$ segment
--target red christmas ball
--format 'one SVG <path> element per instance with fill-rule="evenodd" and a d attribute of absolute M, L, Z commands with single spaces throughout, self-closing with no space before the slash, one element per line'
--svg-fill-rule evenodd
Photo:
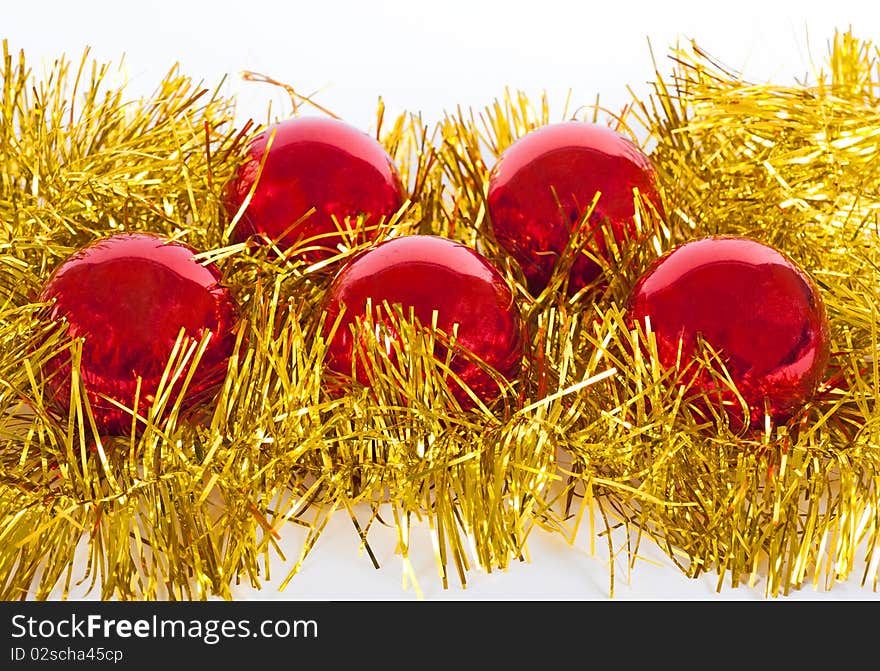
<path fill-rule="evenodd" d="M 606 222 L 618 243 L 634 236 L 634 188 L 662 214 L 663 210 L 657 190 L 654 170 L 648 158 L 635 144 L 609 128 L 594 124 L 572 121 L 542 127 L 520 138 L 502 154 L 490 173 L 487 201 L 488 212 L 496 239 L 521 265 L 531 293 L 538 294 L 546 287 L 558 259 L 570 241 L 574 228 L 588 210 L 597 192 L 601 192 L 601 196 L 588 221 L 590 233 L 584 250 L 600 258 L 607 254 L 605 240 L 598 227 Z M 571 270 L 568 287 L 570 295 L 596 280 L 601 272 L 601 265 L 582 252 L 576 257 Z"/>
<path fill-rule="evenodd" d="M 224 377 L 234 342 L 233 328 L 237 310 L 229 290 L 219 285 L 220 273 L 216 266 L 197 263 L 192 247 L 151 234 L 121 234 L 94 242 L 71 256 L 57 268 L 44 287 L 39 300 L 52 303 L 49 314 L 50 319 L 67 319 L 69 336 L 82 339 L 81 374 L 99 431 L 108 434 L 127 433 L 133 424 L 131 414 L 113 405 L 105 396 L 132 409 L 139 375 L 142 379 L 137 413 L 144 415 L 152 403 L 181 327 L 188 337 L 199 340 L 208 329 L 213 333 L 186 392 L 186 408 L 210 396 Z M 47 386 L 56 407 L 67 414 L 70 396 L 70 364 L 67 355 L 58 355 L 49 362 Z M 182 380 L 173 389 L 179 390 Z"/>
<path fill-rule="evenodd" d="M 774 422 L 785 422 L 815 394 L 829 358 L 829 331 L 824 305 L 817 287 L 801 268 L 777 250 L 745 237 L 715 236 L 686 243 L 659 259 L 636 283 L 629 300 L 628 313 L 631 323 L 649 321 L 656 338 L 660 363 L 667 367 L 674 367 L 681 351 L 681 367 L 688 365 L 696 353 L 700 337 L 718 353 L 749 409 L 751 427 L 762 426 L 766 408 Z M 735 430 L 745 424 L 741 405 L 732 391 L 705 371 L 693 372 L 690 382 L 696 391 L 709 392 L 709 397 L 719 399 Z"/>
<path fill-rule="evenodd" d="M 389 240 L 362 253 L 340 271 L 329 287 L 324 306 L 326 314 L 325 336 L 345 305 L 345 311 L 328 351 L 327 363 L 330 369 L 351 376 L 353 351 L 356 347 L 350 325 L 361 321 L 366 314 L 367 300 L 371 299 L 376 323 L 384 323 L 392 338 L 395 334 L 385 311 L 377 312 L 375 307 L 385 302 L 401 305 L 406 316 L 411 308 L 422 326 L 431 325 L 433 311 L 437 310 L 437 327 L 448 334 L 452 334 L 454 325 L 458 324 L 457 343 L 510 380 L 518 373 L 523 352 L 523 325 L 511 290 L 498 272 L 485 258 L 466 246 L 441 237 L 416 235 Z M 454 354 L 450 368 L 484 401 L 488 402 L 499 394 L 498 385 L 483 369 L 463 356 Z M 472 405 L 469 396 L 456 384 L 450 386 L 457 399 L 466 407 Z M 357 379 L 363 384 L 369 384 L 363 365 L 358 365 L 355 371 Z M 439 346 L 436 357 L 443 359 L 446 354 Z"/>
<path fill-rule="evenodd" d="M 261 234 L 273 240 L 282 251 L 296 245 L 308 247 L 299 256 L 309 262 L 315 262 L 338 253 L 337 245 L 343 240 L 340 229 L 353 230 L 360 215 L 364 215 L 364 236 L 358 242 L 375 239 L 375 225 L 398 210 L 404 201 L 403 188 L 396 168 L 388 154 L 374 138 L 341 121 L 317 117 L 297 117 L 271 126 L 257 136 L 249 147 L 249 156 L 226 187 L 226 208 L 230 218 L 236 214 L 257 180 L 251 200 L 233 231 L 233 240 L 242 242 L 255 234 Z M 272 141 L 261 174 L 259 169 L 271 137 Z"/>

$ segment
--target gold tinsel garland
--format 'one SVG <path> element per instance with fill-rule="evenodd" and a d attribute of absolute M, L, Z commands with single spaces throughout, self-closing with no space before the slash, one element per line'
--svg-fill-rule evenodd
<path fill-rule="evenodd" d="M 429 130 L 417 115 L 405 114 L 388 124 L 380 104 L 377 134 L 398 164 L 411 199 L 379 232 L 380 237 L 426 232 L 456 238 L 488 255 L 515 286 L 533 338 L 523 375 L 491 406 L 463 412 L 444 384 L 445 362 L 433 360 L 432 336 L 398 316 L 407 366 L 396 366 L 376 343 L 367 346 L 374 391 L 353 388 L 343 395 L 327 395 L 318 304 L 333 273 L 357 248 L 314 267 L 276 258 L 265 249 L 230 244 L 220 196 L 254 129 L 234 126 L 234 103 L 172 70 L 151 97 L 133 102 L 107 83 L 109 66 L 61 60 L 40 80 L 4 44 L 0 111 L 0 426 L 0 599 L 44 598 L 59 587 L 86 580 L 105 598 L 133 599 L 231 597 L 230 586 L 242 581 L 258 587 L 278 565 L 294 577 L 332 514 L 349 515 L 369 555 L 371 526 L 392 524 L 407 577 L 411 524 L 428 522 L 444 586 L 477 566 L 493 571 L 527 555 L 526 539 L 538 527 L 573 540 L 585 521 L 593 544 L 599 526 L 610 556 L 623 550 L 634 564 L 641 542 L 654 541 L 690 577 L 715 570 L 719 587 L 764 579 L 769 596 L 809 583 L 829 587 L 865 560 L 860 583 L 876 590 L 880 557 L 880 375 L 878 369 L 880 282 L 880 52 L 848 33 L 835 36 L 827 66 L 810 85 L 753 85 L 715 63 L 695 46 L 672 50 L 672 79 L 657 76 L 652 97 L 635 100 L 611 125 L 646 140 L 662 184 L 668 222 L 642 210 L 637 224 L 653 233 L 650 245 L 611 246 L 607 288 L 568 298 L 562 287 L 574 243 L 545 293 L 530 298 L 519 272 L 492 239 L 483 207 L 488 165 L 517 138 L 552 119 L 545 99 L 536 107 L 522 93 L 509 93 L 481 112 L 459 111 Z M 53 267 L 92 239 L 123 230 L 150 230 L 186 241 L 219 264 L 242 307 L 243 326 L 224 386 L 212 405 L 157 426 L 151 419 L 176 400 L 160 392 L 143 433 L 110 439 L 96 436 L 87 404 L 75 398 L 69 417 L 52 416 L 43 401 L 42 362 L 66 347 L 76 363 L 79 347 L 46 321 L 35 297 Z M 788 426 L 770 427 L 760 435 L 734 435 L 720 416 L 710 424 L 691 413 L 682 387 L 651 358 L 652 334 L 630 333 L 621 313 L 628 290 L 651 260 L 682 241 L 710 233 L 745 234 L 776 246 L 808 269 L 821 287 L 832 327 L 833 361 L 825 388 Z M 299 557 L 284 557 L 276 541 L 291 522 L 309 529 Z M 182 343 L 168 374 L 183 377 L 198 361 L 198 345 Z M 708 351 L 703 364 L 722 377 L 725 372 Z M 84 547 L 89 555 L 86 567 L 72 559 Z M 586 118 L 564 110 L 558 118 Z"/>

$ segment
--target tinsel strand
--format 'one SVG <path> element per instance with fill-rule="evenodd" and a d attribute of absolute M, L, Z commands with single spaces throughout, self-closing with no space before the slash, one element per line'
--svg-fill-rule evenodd
<path fill-rule="evenodd" d="M 248 243 L 230 245 L 221 194 L 257 127 L 235 125 L 234 102 L 172 70 L 151 96 L 133 102 L 109 82 L 110 66 L 60 59 L 41 80 L 4 43 L 0 140 L 0 406 L 0 598 L 15 599 L 65 596 L 75 584 L 88 585 L 106 599 L 229 599 L 240 581 L 258 588 L 280 569 L 285 586 L 299 572 L 332 515 L 348 515 L 369 560 L 378 566 L 370 534 L 375 524 L 394 526 L 406 585 L 420 581 L 408 560 L 417 524 L 428 527 L 442 585 L 465 584 L 475 567 L 490 572 L 527 558 L 530 534 L 550 532 L 608 555 L 612 593 L 618 555 L 633 569 L 643 543 L 654 542 L 689 577 L 715 571 L 718 588 L 764 582 L 766 595 L 778 596 L 805 585 L 828 588 L 860 567 L 857 580 L 876 590 L 880 560 L 880 432 L 878 354 L 880 163 L 880 56 L 873 46 L 844 32 L 835 36 L 826 67 L 811 84 L 780 86 L 748 83 L 694 46 L 672 50 L 672 77 L 657 73 L 653 94 L 613 116 L 592 105 L 554 118 L 544 97 L 534 106 L 523 92 L 510 91 L 482 111 L 460 110 L 430 128 L 415 114 L 388 119 L 380 102 L 376 133 L 399 166 L 410 197 L 397 214 L 379 225 L 379 239 L 414 233 L 441 234 L 482 250 L 514 286 L 531 334 L 521 376 L 491 405 L 464 411 L 447 389 L 448 363 L 434 358 L 434 338 L 448 339 L 387 305 L 401 338 L 396 358 L 368 337 L 361 352 L 373 374 L 370 389 L 351 385 L 325 371 L 320 299 L 336 269 L 361 249 L 352 243 L 328 261 L 308 267 L 294 253 Z M 682 241 L 713 233 L 745 234 L 783 249 L 809 271 L 821 286 L 832 328 L 833 364 L 820 394 L 787 425 L 738 436 L 721 414 L 707 420 L 695 412 L 680 378 L 658 366 L 652 333 L 630 330 L 623 313 L 628 290 L 650 262 Z M 68 352 L 75 365 L 80 351 L 35 301 L 42 283 L 60 260 L 93 239 L 122 230 L 152 230 L 192 244 L 220 266 L 241 307 L 242 326 L 224 385 L 213 401 L 186 415 L 169 390 L 199 362 L 199 343 L 183 343 L 167 367 L 168 381 L 139 433 L 111 438 L 98 436 L 75 371 L 70 416 L 53 416 L 46 401 L 42 365 L 57 352 Z M 544 293 L 530 297 L 520 271 L 495 242 L 486 214 L 485 191 L 491 162 L 518 137 L 552 120 L 600 118 L 648 146 L 660 178 L 667 220 L 639 201 L 637 224 L 649 243 L 617 245 L 608 233 L 607 283 L 569 297 L 563 288 L 579 242 L 576 235 Z M 284 556 L 279 540 L 290 523 L 308 530 L 298 556 Z M 697 365 L 727 380 L 718 355 L 707 348 Z M 173 409 L 168 422 L 156 423 L 161 404 Z"/>

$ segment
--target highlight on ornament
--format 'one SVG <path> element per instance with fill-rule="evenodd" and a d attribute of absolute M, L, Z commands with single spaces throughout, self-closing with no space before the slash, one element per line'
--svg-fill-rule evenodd
<path fill-rule="evenodd" d="M 880 561 L 880 418 L 877 400 L 880 173 L 878 156 L 880 63 L 872 44 L 840 32 L 811 82 L 756 83 L 721 65 L 696 45 L 672 49 L 665 65 L 658 64 L 652 92 L 611 115 L 598 106 L 552 109 L 546 98 L 509 90 L 483 109 L 459 110 L 429 125 L 414 112 L 391 118 L 381 102 L 369 135 L 336 119 L 299 115 L 311 102 L 287 86 L 295 116 L 260 124 L 236 118 L 235 100 L 196 84 L 176 68 L 142 99 L 108 83 L 111 65 L 62 59 L 41 79 L 4 43 L 0 118 L 0 484 L 0 598 L 64 598 L 91 591 L 106 599 L 234 599 L 240 586 L 284 589 L 297 580 L 332 517 L 349 519 L 363 553 L 350 559 L 401 572 L 402 589 L 466 586 L 475 572 L 504 570 L 529 558 L 529 539 L 554 533 L 608 568 L 610 597 L 623 571 L 637 588 L 643 549 L 649 543 L 668 555 L 668 569 L 693 578 L 711 574 L 719 590 L 760 584 L 768 597 L 850 581 L 876 591 Z M 411 555 L 421 543 L 434 554 L 438 574 L 417 572 Z M 379 562 L 383 532 L 390 535 L 397 566 Z"/>

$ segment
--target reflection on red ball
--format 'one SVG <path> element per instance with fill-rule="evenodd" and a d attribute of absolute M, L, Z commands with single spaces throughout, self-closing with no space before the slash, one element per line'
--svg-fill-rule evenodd
<path fill-rule="evenodd" d="M 791 417 L 814 395 L 823 375 L 829 356 L 829 331 L 824 305 L 818 289 L 803 270 L 777 250 L 745 237 L 714 236 L 685 243 L 657 261 L 636 283 L 629 300 L 629 318 L 644 325 L 647 318 L 656 337 L 660 362 L 667 367 L 674 367 L 681 347 L 682 366 L 689 364 L 697 349 L 699 337 L 718 352 L 749 409 L 752 428 L 763 425 L 766 407 L 772 420 L 780 423 Z M 734 394 L 704 371 L 692 379 L 697 391 L 711 392 L 711 398 L 719 398 L 735 430 L 744 424 L 741 406 Z"/>
<path fill-rule="evenodd" d="M 131 431 L 132 415 L 114 406 L 103 395 L 129 408 L 133 408 L 138 375 L 142 378 L 138 414 L 145 415 L 157 392 L 161 377 L 182 327 L 188 337 L 199 340 L 208 329 L 213 333 L 189 386 L 184 408 L 210 397 L 224 378 L 234 342 L 233 328 L 237 310 L 228 289 L 219 286 L 220 272 L 214 265 L 204 266 L 195 261 L 193 248 L 155 235 L 141 233 L 116 235 L 96 242 L 73 254 L 57 268 L 45 286 L 39 300 L 51 303 L 50 319 L 66 318 L 69 336 L 85 339 L 82 346 L 81 374 L 99 431 L 110 435 Z M 67 355 L 58 355 L 49 362 L 47 385 L 55 405 L 64 415 L 69 410 L 71 369 Z"/>
<path fill-rule="evenodd" d="M 233 239 L 240 243 L 256 233 L 273 240 L 282 251 L 294 246 L 309 247 L 299 255 L 307 261 L 315 262 L 338 253 L 337 245 L 345 241 L 339 231 L 354 228 L 360 215 L 364 215 L 364 242 L 375 239 L 375 226 L 398 210 L 404 201 L 403 190 L 397 170 L 388 154 L 374 138 L 341 121 L 317 117 L 296 117 L 271 126 L 257 136 L 249 147 L 249 157 L 226 187 L 226 208 L 230 219 L 238 212 L 257 180 L 251 200 L 233 231 Z M 259 169 L 271 137 L 272 141 L 262 171 Z"/>
<path fill-rule="evenodd" d="M 345 304 L 345 313 L 329 347 L 327 362 L 330 368 L 345 375 L 352 374 L 352 352 L 356 347 L 350 326 L 366 314 L 368 298 L 375 307 L 385 301 L 390 305 L 399 304 L 407 316 L 411 308 L 422 326 L 431 324 L 433 311 L 437 310 L 437 327 L 449 335 L 458 324 L 457 343 L 509 379 L 518 373 L 523 352 L 523 325 L 510 288 L 495 268 L 482 256 L 462 244 L 440 237 L 415 235 L 389 240 L 366 251 L 342 268 L 329 287 L 324 307 L 327 316 L 325 336 Z M 498 386 L 487 373 L 471 361 L 459 355 L 453 357 L 450 368 L 484 401 L 490 401 L 499 394 Z M 466 393 L 455 384 L 451 384 L 452 391 L 466 408 L 472 403 Z M 394 334 L 385 312 L 374 314 L 374 319 L 385 323 L 387 332 Z M 368 378 L 362 364 L 355 369 L 357 380 L 368 385 Z M 439 350 L 434 354 L 442 361 L 445 354 Z"/>
<path fill-rule="evenodd" d="M 635 236 L 633 188 L 662 215 L 662 208 L 652 165 L 645 155 L 635 144 L 609 128 L 594 124 L 572 121 L 542 127 L 522 137 L 503 153 L 490 173 L 487 201 L 489 215 L 496 240 L 520 263 L 532 294 L 539 294 L 547 285 L 557 261 L 569 242 L 574 228 L 588 210 L 597 192 L 602 194 L 588 221 L 591 236 L 587 238 L 586 251 L 601 258 L 607 254 L 605 240 L 597 228 L 606 222 L 618 243 Z M 601 272 L 601 266 L 582 252 L 574 261 L 569 280 L 569 293 L 573 293 L 596 280 Z"/>

